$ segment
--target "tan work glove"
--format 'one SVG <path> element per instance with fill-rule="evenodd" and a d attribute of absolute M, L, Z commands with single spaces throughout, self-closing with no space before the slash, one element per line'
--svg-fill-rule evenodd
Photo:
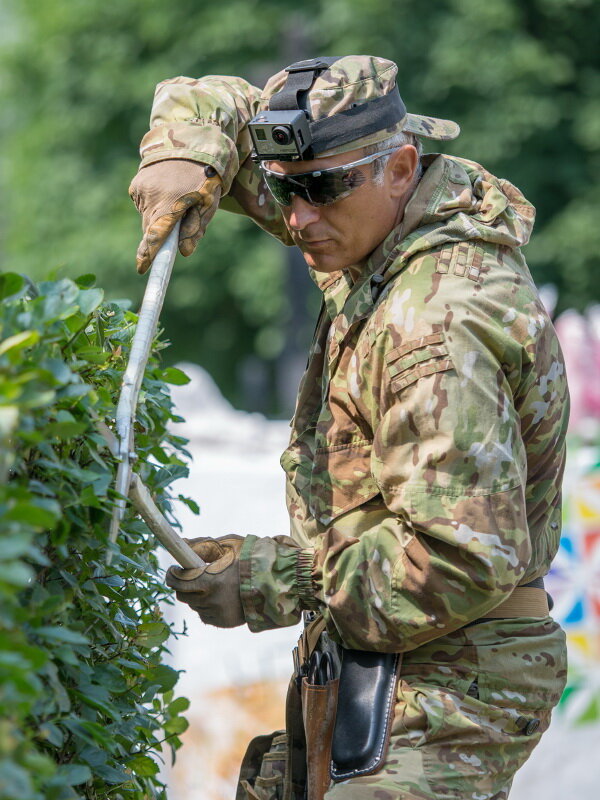
<path fill-rule="evenodd" d="M 183 217 L 179 235 L 179 250 L 183 256 L 191 255 L 217 209 L 222 189 L 221 181 L 214 167 L 197 162 L 181 159 L 170 159 L 150 164 L 140 169 L 129 186 L 129 193 L 142 217 L 143 236 L 136 255 L 136 266 L 139 274 L 144 274 L 150 267 L 158 251 L 179 219 Z"/>
<path fill-rule="evenodd" d="M 244 537 L 235 535 L 215 539 L 205 538 L 185 540 L 204 561 L 209 562 L 206 568 L 184 569 L 178 566 L 171 566 L 166 574 L 166 584 L 176 590 L 177 599 L 186 603 L 198 613 L 203 622 L 217 627 L 228 628 L 236 627 L 246 622 L 240 595 L 239 557 Z"/>

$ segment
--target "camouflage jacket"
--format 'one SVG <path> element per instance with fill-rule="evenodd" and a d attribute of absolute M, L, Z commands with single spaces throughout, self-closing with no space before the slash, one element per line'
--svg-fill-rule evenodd
<path fill-rule="evenodd" d="M 324 303 L 297 401 L 290 444 L 283 456 L 292 537 L 246 537 L 241 556 L 241 591 L 248 625 L 254 631 L 296 623 L 302 608 L 318 608 L 326 618 L 330 632 L 347 647 L 404 652 L 468 623 L 502 602 L 515 587 L 545 574 L 557 549 L 561 523 L 561 478 L 564 464 L 568 401 L 564 364 L 555 332 L 543 307 L 519 247 L 528 241 L 534 217 L 534 209 L 515 187 L 468 160 L 440 155 L 424 157 L 425 174 L 406 208 L 404 218 L 374 252 L 355 283 L 346 272 L 313 275 L 324 294 Z M 239 79 L 207 78 L 197 82 L 179 78 L 159 86 L 152 129 L 143 142 L 145 159 L 181 157 L 207 161 L 220 170 L 230 194 L 223 205 L 245 213 L 286 241 L 278 212 L 248 159 L 245 123 L 260 105 L 260 93 Z M 182 120 L 185 107 L 195 119 Z"/>

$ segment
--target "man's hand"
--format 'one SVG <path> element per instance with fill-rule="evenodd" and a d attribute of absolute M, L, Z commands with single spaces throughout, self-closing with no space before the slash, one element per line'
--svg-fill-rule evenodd
<path fill-rule="evenodd" d="M 142 217 L 143 237 L 137 251 L 136 264 L 138 273 L 143 274 L 148 270 L 158 251 L 179 219 L 183 217 L 179 235 L 179 250 L 183 256 L 190 256 L 194 251 L 198 241 L 203 235 L 218 206 L 222 188 L 221 180 L 213 167 L 197 162 L 180 159 L 170 159 L 151 164 L 139 170 L 129 188 L 129 193 Z"/>
<path fill-rule="evenodd" d="M 219 627 L 226 628 L 238 627 L 246 622 L 240 595 L 239 557 L 244 538 L 235 534 L 217 539 L 203 538 L 185 540 L 200 557 L 208 563 L 207 568 L 185 569 L 175 566 L 170 567 L 166 575 L 166 584 L 176 590 L 177 599 L 186 603 L 198 613 L 203 622 Z"/>

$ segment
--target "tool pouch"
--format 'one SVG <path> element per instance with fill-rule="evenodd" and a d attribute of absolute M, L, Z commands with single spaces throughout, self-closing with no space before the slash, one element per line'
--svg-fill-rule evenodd
<path fill-rule="evenodd" d="M 286 787 L 286 774 L 288 755 L 288 739 L 285 731 L 280 730 L 273 733 L 256 737 L 250 742 L 242 762 L 236 796 L 236 800 L 284 800 L 284 794 Z"/>
<path fill-rule="evenodd" d="M 332 739 L 336 717 L 336 712 L 338 696 L 339 679 L 330 680 L 323 685 L 311 684 L 303 677 L 301 690 L 302 696 L 302 713 L 306 742 L 306 760 L 308 765 L 307 788 L 307 800 L 322 800 L 330 784 L 330 772 Z"/>
<path fill-rule="evenodd" d="M 334 782 L 377 772 L 382 766 L 386 756 L 391 732 L 401 660 L 401 654 L 369 652 L 344 649 L 339 686 L 338 707 L 331 749 L 331 776 Z"/>

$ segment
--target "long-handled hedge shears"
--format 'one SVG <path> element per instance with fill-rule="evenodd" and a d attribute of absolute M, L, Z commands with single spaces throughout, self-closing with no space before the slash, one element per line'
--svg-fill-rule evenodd
<path fill-rule="evenodd" d="M 111 519 L 109 534 L 110 541 L 116 541 L 124 514 L 128 496 L 156 538 L 184 568 L 205 567 L 205 563 L 175 531 L 153 502 L 149 491 L 132 469 L 132 462 L 135 458 L 134 441 L 134 424 L 137 404 L 142 381 L 177 251 L 180 225 L 179 220 L 155 257 L 149 276 L 124 376 L 116 413 L 116 437 L 103 422 L 98 426 L 112 452 L 119 460 L 115 488 L 118 496 Z M 107 564 L 111 559 L 110 549 L 107 556 Z"/>

